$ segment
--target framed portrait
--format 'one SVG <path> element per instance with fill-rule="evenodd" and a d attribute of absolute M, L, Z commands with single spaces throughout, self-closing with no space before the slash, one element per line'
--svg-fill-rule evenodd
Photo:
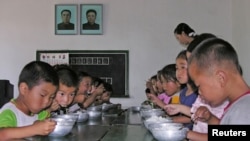
<path fill-rule="evenodd" d="M 78 29 L 77 22 L 77 5 L 69 4 L 57 4 L 59 5 L 55 5 L 55 34 L 58 35 L 70 35 L 77 34 Z"/>
<path fill-rule="evenodd" d="M 81 29 L 80 33 L 83 34 L 96 35 L 100 34 L 99 35 L 103 34 L 103 5 L 101 4 L 81 4 L 80 7 L 81 11 L 80 12 L 81 16 L 80 17 Z"/>

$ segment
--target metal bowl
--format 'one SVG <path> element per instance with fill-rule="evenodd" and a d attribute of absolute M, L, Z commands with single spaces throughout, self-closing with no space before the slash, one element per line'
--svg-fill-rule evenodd
<path fill-rule="evenodd" d="M 141 106 L 132 106 L 131 108 L 132 112 L 140 112 L 141 108 Z"/>
<path fill-rule="evenodd" d="M 116 107 L 116 105 L 114 104 L 102 104 L 102 111 L 105 112 Z"/>
<path fill-rule="evenodd" d="M 77 121 L 79 116 L 78 114 L 74 113 L 67 113 L 69 114 L 56 115 L 51 118 L 58 118 L 71 119 L 75 121 Z"/>
<path fill-rule="evenodd" d="M 141 117 L 145 119 L 147 119 L 153 116 L 162 116 L 166 115 L 164 111 L 161 109 L 141 109 L 140 112 Z"/>
<path fill-rule="evenodd" d="M 79 111 L 77 111 L 76 114 L 78 114 L 78 118 L 76 122 L 84 122 L 88 120 L 89 118 L 89 113 L 88 115 L 87 111 L 83 110 Z"/>
<path fill-rule="evenodd" d="M 153 109 L 151 105 L 141 105 L 141 109 L 144 110 L 142 109 L 146 110 L 149 109 Z"/>
<path fill-rule="evenodd" d="M 87 110 L 88 116 L 89 114 L 89 119 L 97 119 L 102 117 L 102 111 L 101 111 Z"/>
<path fill-rule="evenodd" d="M 180 123 L 156 123 L 154 124 L 149 124 L 149 129 L 151 132 L 154 138 L 158 140 L 159 141 L 164 141 L 168 140 L 175 141 L 180 141 L 185 139 L 187 134 L 188 128 L 184 128 L 182 124 Z"/>
<path fill-rule="evenodd" d="M 71 132 L 74 125 L 75 124 L 75 120 L 73 119 L 68 119 L 56 117 L 57 118 L 50 118 L 53 120 L 57 122 L 57 123 L 54 130 L 48 135 L 50 136 L 59 137 L 64 136 L 70 133 Z"/>
<path fill-rule="evenodd" d="M 147 129 L 149 129 L 149 125 L 155 123 L 170 123 L 174 121 L 169 117 L 154 116 L 151 117 L 143 121 L 144 124 Z"/>
<path fill-rule="evenodd" d="M 87 111 L 102 111 L 102 105 L 97 105 L 99 106 L 91 106 L 87 108 Z"/>

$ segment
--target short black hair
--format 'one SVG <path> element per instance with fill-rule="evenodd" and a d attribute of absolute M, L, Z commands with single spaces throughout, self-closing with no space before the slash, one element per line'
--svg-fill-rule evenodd
<path fill-rule="evenodd" d="M 111 92 L 112 94 L 113 90 L 112 85 L 110 83 L 106 82 L 104 84 L 105 91 Z"/>
<path fill-rule="evenodd" d="M 57 73 L 58 77 L 59 77 L 59 81 L 60 83 L 65 85 L 69 87 L 78 87 L 78 78 L 77 74 L 69 65 L 63 64 L 56 64 L 58 65 L 54 65 L 54 68 Z"/>
<path fill-rule="evenodd" d="M 104 82 L 101 78 L 97 77 L 93 77 L 92 85 L 95 87 L 97 87 L 101 85 L 102 83 L 104 86 Z"/>
<path fill-rule="evenodd" d="M 186 55 L 187 50 L 181 50 L 177 56 L 176 59 L 182 58 L 181 59 L 187 60 L 187 56 Z"/>
<path fill-rule="evenodd" d="M 192 52 L 197 45 L 203 41 L 210 38 L 214 38 L 217 37 L 213 34 L 209 33 L 203 33 L 199 35 L 195 38 L 194 39 L 188 46 L 187 49 L 188 52 Z"/>
<path fill-rule="evenodd" d="M 96 16 L 97 14 L 96 10 L 92 9 L 90 9 L 86 11 L 86 15 L 89 15 L 87 14 L 91 12 L 95 13 Z"/>
<path fill-rule="evenodd" d="M 55 71 L 51 65 L 45 62 L 39 61 L 33 61 L 24 66 L 24 67 L 21 72 L 19 76 L 18 85 L 18 86 L 23 82 L 27 84 L 29 88 L 30 89 L 37 85 L 39 85 L 42 81 L 47 82 L 49 82 L 58 87 L 59 83 L 59 79 L 56 72 Z"/>
<path fill-rule="evenodd" d="M 176 75 L 176 64 L 169 64 L 165 66 L 164 66 L 161 71 L 161 75 L 167 80 L 171 81 L 178 82 Z"/>
<path fill-rule="evenodd" d="M 152 76 L 151 75 L 150 80 L 157 80 L 157 74 L 156 74 Z"/>
<path fill-rule="evenodd" d="M 226 62 L 230 63 L 230 65 L 231 69 L 235 69 L 238 73 L 242 74 L 242 69 L 239 63 L 238 55 L 232 45 L 228 42 L 222 39 L 218 38 L 211 38 L 203 41 L 194 49 L 189 59 L 188 60 L 188 64 L 190 67 L 190 64 L 195 63 L 199 69 L 204 70 L 209 70 L 210 67 L 215 66 L 220 66 L 224 64 Z"/>
<path fill-rule="evenodd" d="M 61 12 L 61 16 L 63 12 L 69 12 L 69 13 L 71 17 L 71 11 L 67 9 L 63 9 Z"/>
<path fill-rule="evenodd" d="M 82 71 L 78 71 L 77 73 L 78 77 L 78 81 L 81 82 L 83 78 L 88 77 L 92 78 L 92 77 L 89 73 Z"/>

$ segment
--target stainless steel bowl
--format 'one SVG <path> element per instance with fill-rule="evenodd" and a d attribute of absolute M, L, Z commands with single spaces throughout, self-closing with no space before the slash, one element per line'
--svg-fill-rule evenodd
<path fill-rule="evenodd" d="M 143 120 L 143 122 L 146 128 L 149 129 L 149 125 L 151 124 L 158 123 L 170 123 L 174 121 L 169 117 L 154 116 L 151 117 L 145 120 Z"/>
<path fill-rule="evenodd" d="M 141 117 L 145 119 L 149 118 L 153 116 L 163 116 L 167 114 L 161 109 L 141 109 L 140 112 Z"/>
<path fill-rule="evenodd" d="M 89 119 L 97 119 L 102 117 L 102 111 L 101 111 L 87 110 L 88 116 L 89 114 Z"/>
<path fill-rule="evenodd" d="M 83 110 L 79 111 L 77 111 L 76 114 L 78 114 L 78 118 L 76 122 L 84 122 L 88 120 L 89 118 L 89 113 L 88 115 L 87 111 Z"/>
<path fill-rule="evenodd" d="M 168 140 L 175 141 L 180 141 L 185 139 L 188 129 L 183 127 L 184 126 L 180 123 L 157 123 L 153 124 L 149 124 L 149 129 L 151 132 L 153 136 L 153 137 L 159 141 L 164 141 Z"/>
<path fill-rule="evenodd" d="M 70 133 L 71 132 L 73 127 L 75 123 L 75 120 L 73 119 L 68 119 L 57 117 L 53 118 L 50 118 L 53 120 L 57 122 L 55 129 L 48 135 L 50 136 L 59 137 L 64 136 Z"/>
<path fill-rule="evenodd" d="M 132 106 L 131 108 L 132 112 L 140 112 L 141 108 L 141 106 Z"/>
<path fill-rule="evenodd" d="M 148 109 L 153 109 L 151 105 L 141 105 L 141 109 L 147 110 Z"/>
<path fill-rule="evenodd" d="M 105 112 L 111 109 L 117 108 L 116 107 L 116 105 L 114 104 L 102 104 L 102 111 Z"/>
<path fill-rule="evenodd" d="M 74 113 L 67 113 L 69 114 L 56 115 L 51 118 L 58 118 L 71 119 L 75 121 L 77 121 L 77 120 L 79 116 L 78 114 Z"/>
<path fill-rule="evenodd" d="M 91 106 L 87 108 L 87 111 L 102 111 L 102 105 L 97 105 L 99 106 Z"/>

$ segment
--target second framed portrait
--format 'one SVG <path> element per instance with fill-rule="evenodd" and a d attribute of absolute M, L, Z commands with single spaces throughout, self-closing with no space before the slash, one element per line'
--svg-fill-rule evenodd
<path fill-rule="evenodd" d="M 66 35 L 73 34 L 77 34 L 78 29 L 77 22 L 77 5 L 69 4 L 57 4 L 59 5 L 55 5 L 55 34 L 60 35 Z"/>
<path fill-rule="evenodd" d="M 80 30 L 81 29 L 80 33 L 83 34 L 96 35 L 100 34 L 99 35 L 103 34 L 103 5 L 101 4 L 82 4 L 80 5 L 81 13 L 80 20 L 81 26 Z"/>

